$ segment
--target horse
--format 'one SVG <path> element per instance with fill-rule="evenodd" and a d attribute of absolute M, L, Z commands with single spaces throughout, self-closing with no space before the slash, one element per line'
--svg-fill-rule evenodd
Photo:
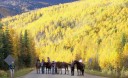
<path fill-rule="evenodd" d="M 51 69 L 52 63 L 50 62 L 44 62 L 44 64 L 46 68 L 46 74 L 49 73 L 47 74 L 51 73 Z"/>
<path fill-rule="evenodd" d="M 73 61 L 73 64 L 72 62 L 70 66 L 71 68 L 71 76 L 74 76 L 74 72 L 75 64 Z"/>
<path fill-rule="evenodd" d="M 77 74 L 79 75 L 83 75 L 84 77 L 84 73 L 85 65 L 83 63 L 76 60 L 72 63 L 74 63 L 75 66 L 76 64 L 77 70 Z M 80 72 L 79 73 L 79 71 L 80 71 Z"/>
<path fill-rule="evenodd" d="M 63 66 L 65 70 L 65 75 L 67 71 L 69 75 L 69 69 L 67 68 L 71 65 L 69 63 L 63 62 Z"/>
<path fill-rule="evenodd" d="M 68 66 L 71 64 L 64 62 L 56 62 L 56 66 L 58 70 L 59 69 L 61 72 L 62 75 L 62 68 L 66 69 L 65 70 L 65 74 L 68 74 L 66 73 L 70 74 L 69 73 Z"/>
<path fill-rule="evenodd" d="M 37 60 L 36 65 L 36 69 L 38 75 L 40 73 L 40 69 L 41 65 L 40 60 Z"/>

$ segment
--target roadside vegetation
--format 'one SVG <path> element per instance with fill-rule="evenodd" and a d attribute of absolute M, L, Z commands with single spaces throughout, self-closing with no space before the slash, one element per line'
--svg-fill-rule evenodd
<path fill-rule="evenodd" d="M 24 76 L 25 75 L 29 73 L 33 70 L 35 69 L 31 68 L 22 68 L 24 69 L 16 70 L 15 73 L 15 78 L 18 77 Z M 9 78 L 10 76 L 10 72 L 8 71 L 4 72 L 6 71 L 0 71 L 0 78 Z"/>

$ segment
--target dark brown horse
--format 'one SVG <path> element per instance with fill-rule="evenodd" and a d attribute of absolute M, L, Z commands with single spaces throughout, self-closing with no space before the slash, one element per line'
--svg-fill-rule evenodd
<path fill-rule="evenodd" d="M 69 74 L 69 72 L 68 68 L 70 64 L 65 62 L 56 62 L 56 66 L 59 71 L 61 71 L 61 75 L 62 74 L 62 70 L 64 67 L 65 71 L 65 74 Z M 58 71 L 58 73 L 59 73 L 59 72 Z"/>
<path fill-rule="evenodd" d="M 44 64 L 46 68 L 46 75 L 47 73 L 50 74 L 51 72 L 51 68 L 52 64 L 49 62 L 44 62 Z"/>
<path fill-rule="evenodd" d="M 84 63 L 80 62 L 76 60 L 72 63 L 74 63 L 75 66 L 76 64 L 77 70 L 78 75 L 83 75 L 84 77 L 84 71 L 85 67 Z"/>

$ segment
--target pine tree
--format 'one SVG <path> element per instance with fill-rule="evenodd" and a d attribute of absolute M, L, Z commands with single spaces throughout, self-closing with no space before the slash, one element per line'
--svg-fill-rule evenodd
<path fill-rule="evenodd" d="M 2 66 L 4 69 L 8 69 L 8 65 L 4 62 L 4 59 L 9 55 L 13 55 L 13 42 L 11 41 L 13 41 L 9 32 L 8 27 L 4 33 L 3 31 L 2 38 L 2 45 L 1 52 L 3 53 L 0 53 L 4 56 L 2 57 L 3 63 L 2 64 L 4 65 Z"/>
<path fill-rule="evenodd" d="M 29 40 L 31 44 L 30 45 L 30 50 L 31 62 L 31 66 L 33 66 L 36 60 L 35 61 L 36 56 L 34 55 L 36 55 L 35 50 L 35 43 L 33 38 L 31 37 L 29 37 Z"/>
<path fill-rule="evenodd" d="M 23 55 L 24 59 L 23 60 L 26 67 L 30 67 L 31 65 L 31 59 L 30 48 L 30 44 L 28 35 L 28 31 L 26 29 L 24 34 L 23 41 L 23 53 L 24 57 Z"/>
<path fill-rule="evenodd" d="M 20 51 L 19 52 L 19 57 L 18 55 L 19 59 L 19 63 L 20 67 L 24 67 L 22 66 L 28 67 L 33 66 L 35 61 L 35 55 L 34 57 L 35 53 L 35 45 L 34 41 L 32 37 L 30 37 L 30 35 L 26 29 L 23 36 L 21 32 L 20 36 L 19 47 L 20 45 L 19 49 Z"/>
<path fill-rule="evenodd" d="M 25 30 L 24 40 L 25 44 L 25 50 L 27 54 L 27 58 L 26 62 L 27 60 L 26 65 L 27 67 L 31 66 L 31 57 L 30 46 L 30 42 L 28 32 L 29 31 Z"/>
<path fill-rule="evenodd" d="M 0 30 L 2 30 L 3 25 L 4 24 L 0 23 Z"/>
<path fill-rule="evenodd" d="M 18 42 L 19 47 L 18 60 L 18 64 L 21 69 L 24 65 L 23 58 L 24 55 L 23 52 L 24 51 L 23 48 L 23 37 L 22 32 L 20 33 L 19 44 Z"/>
<path fill-rule="evenodd" d="M 2 42 L 2 38 L 3 32 L 1 25 L 0 26 L 0 69 L 4 68 L 3 67 L 3 61 L 4 63 L 3 58 L 3 51 L 1 50 L 3 50 L 2 46 L 3 46 Z"/>
<path fill-rule="evenodd" d="M 4 53 L 6 53 L 5 55 L 5 59 L 10 53 L 10 55 L 13 54 L 13 50 L 12 47 L 13 49 L 12 39 L 8 29 L 8 27 L 5 32 L 5 34 L 3 34 L 3 45 Z"/>

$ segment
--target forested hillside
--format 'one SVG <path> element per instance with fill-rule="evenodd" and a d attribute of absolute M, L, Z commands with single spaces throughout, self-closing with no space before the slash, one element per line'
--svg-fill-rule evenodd
<path fill-rule="evenodd" d="M 7 17 L 8 16 L 12 16 L 26 12 L 28 12 L 28 11 L 37 9 L 46 7 L 60 4 L 72 2 L 77 1 L 75 0 L 0 0 L 0 18 Z"/>
<path fill-rule="evenodd" d="M 63 61 L 70 62 L 75 59 L 79 59 L 82 58 L 86 64 L 86 66 L 90 66 L 95 69 L 99 68 L 99 67 L 103 70 L 115 69 L 120 70 L 123 68 L 127 68 L 128 64 L 128 11 L 128 0 L 84 0 L 75 2 L 72 3 L 62 4 L 37 10 L 26 13 L 12 17 L 2 19 L 2 23 L 6 26 L 7 26 L 15 30 L 18 34 L 25 30 L 29 30 L 32 35 L 35 39 L 36 47 L 36 52 L 40 58 L 44 58 L 44 60 L 48 56 L 52 59 L 50 60 Z M 91 59 L 92 61 L 91 66 L 89 60 Z"/>

